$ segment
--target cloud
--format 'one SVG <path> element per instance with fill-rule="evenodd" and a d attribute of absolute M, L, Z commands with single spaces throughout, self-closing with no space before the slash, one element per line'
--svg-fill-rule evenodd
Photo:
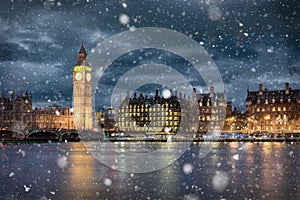
<path fill-rule="evenodd" d="M 290 81 L 294 88 L 300 88 L 299 77 L 299 54 L 300 50 L 299 39 L 299 1 L 287 1 L 283 7 L 280 1 L 269 2 L 262 0 L 253 1 L 235 0 L 227 0 L 183 1 L 177 2 L 160 0 L 159 4 L 155 4 L 151 1 L 132 0 L 127 2 L 126 10 L 122 7 L 121 2 L 105 1 L 94 1 L 90 2 L 82 1 L 22 1 L 17 3 L 3 2 L 0 9 L 0 67 L 2 71 L 0 89 L 5 90 L 27 88 L 33 90 L 37 102 L 46 101 L 50 98 L 59 102 L 70 102 L 72 97 L 72 72 L 82 40 L 84 40 L 88 52 L 99 43 L 113 35 L 134 26 L 138 28 L 151 26 L 169 28 L 183 33 L 199 42 L 204 42 L 203 46 L 212 56 L 220 71 L 227 89 L 228 99 L 236 99 L 236 105 L 244 103 L 247 87 L 256 89 L 258 82 L 273 88 L 281 87 L 281 82 Z M 184 74 L 192 76 L 191 81 L 196 85 L 202 86 L 203 82 L 197 80 L 197 76 L 184 61 L 171 56 L 165 56 L 165 52 L 161 52 L 147 56 L 135 54 L 115 63 L 106 74 L 117 79 L 119 73 L 135 64 L 152 63 L 161 63 L 174 67 Z M 118 19 L 119 14 L 127 14 L 130 18 L 129 26 L 123 26 Z M 114 83 L 111 78 L 105 80 L 103 84 L 108 88 L 112 88 Z"/>

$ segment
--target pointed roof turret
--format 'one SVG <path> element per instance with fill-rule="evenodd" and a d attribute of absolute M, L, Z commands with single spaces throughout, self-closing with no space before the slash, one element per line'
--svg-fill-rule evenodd
<path fill-rule="evenodd" d="M 78 53 L 78 60 L 76 65 L 79 66 L 89 66 L 86 59 L 87 55 L 84 45 L 83 41 L 79 52 Z"/>
<path fill-rule="evenodd" d="M 87 55 L 84 45 L 84 43 L 82 40 L 82 44 L 80 50 L 78 54 L 82 54 Z"/>

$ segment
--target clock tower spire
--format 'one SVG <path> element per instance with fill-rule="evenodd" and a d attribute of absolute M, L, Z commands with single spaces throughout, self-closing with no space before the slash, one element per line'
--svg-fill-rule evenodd
<path fill-rule="evenodd" d="M 74 115 L 75 127 L 79 130 L 88 130 L 92 129 L 92 70 L 88 63 L 86 58 L 87 56 L 83 41 L 80 50 L 78 54 L 78 59 L 76 64 L 73 69 L 73 101 Z"/>

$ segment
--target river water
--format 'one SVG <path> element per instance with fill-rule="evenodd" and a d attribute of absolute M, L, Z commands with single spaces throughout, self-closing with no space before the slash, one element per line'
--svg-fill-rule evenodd
<path fill-rule="evenodd" d="M 87 144 L 79 143 L 54 143 L 0 144 L 0 199 L 103 199 L 184 199 L 188 200 L 201 199 L 273 199 L 300 199 L 300 144 L 296 143 L 264 142 L 252 142 L 240 143 L 236 142 L 224 143 L 214 143 L 211 151 L 204 157 L 199 157 L 199 152 L 201 148 L 201 143 L 192 143 L 190 147 L 182 156 L 167 166 L 158 170 L 145 173 L 129 173 L 113 169 L 103 164 L 86 149 Z M 168 149 L 159 159 L 163 162 L 168 163 L 170 151 L 169 146 L 176 147 L 176 143 L 152 143 L 151 147 L 155 147 L 153 151 Z M 132 143 L 122 143 L 122 147 L 135 151 L 139 146 Z M 110 149 L 106 149 L 107 154 L 103 158 L 111 159 Z M 100 145 L 100 149 L 109 147 Z"/>

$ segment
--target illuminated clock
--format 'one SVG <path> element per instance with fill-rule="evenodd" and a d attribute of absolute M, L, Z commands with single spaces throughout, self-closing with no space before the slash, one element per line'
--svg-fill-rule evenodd
<path fill-rule="evenodd" d="M 92 78 L 90 73 L 87 73 L 86 75 L 86 79 L 87 81 L 91 81 L 91 77 Z"/>
<path fill-rule="evenodd" d="M 77 80 L 81 80 L 83 76 L 82 77 L 82 73 L 78 72 L 75 74 L 75 79 Z"/>

